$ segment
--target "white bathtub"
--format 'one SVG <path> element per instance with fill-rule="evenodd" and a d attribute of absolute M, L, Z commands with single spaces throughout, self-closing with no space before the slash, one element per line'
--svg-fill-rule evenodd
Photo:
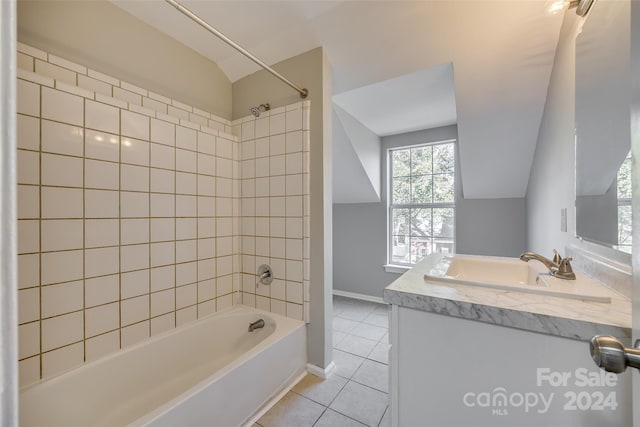
<path fill-rule="evenodd" d="M 306 330 L 303 322 L 242 306 L 237 306 L 188 325 L 149 339 L 140 344 L 22 390 L 20 394 L 20 426 L 201 426 L 234 427 L 246 423 L 278 394 L 292 385 L 304 372 L 306 364 Z M 248 333 L 248 324 L 260 318 L 265 320 L 265 327 Z"/>

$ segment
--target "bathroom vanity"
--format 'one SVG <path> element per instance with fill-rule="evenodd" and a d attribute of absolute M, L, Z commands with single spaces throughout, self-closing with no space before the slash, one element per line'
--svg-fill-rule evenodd
<path fill-rule="evenodd" d="M 390 402 L 392 426 L 572 426 L 631 426 L 631 373 L 616 375 L 599 370 L 589 356 L 588 340 L 598 334 L 616 336 L 629 345 L 631 337 L 631 303 L 629 298 L 578 272 L 576 281 L 562 280 L 550 286 L 546 281 L 550 278 L 545 267 L 536 262 L 525 263 L 515 258 L 467 257 L 454 270 L 441 253 L 429 256 L 386 288 L 383 299 L 391 305 L 390 328 Z M 495 271 L 504 268 L 504 282 L 492 287 L 497 278 L 489 277 L 482 286 L 482 274 Z M 465 277 L 459 268 L 476 269 Z M 509 274 L 523 276 L 522 280 L 510 278 Z M 531 293 L 527 287 L 541 287 Z M 482 272 L 483 263 L 489 266 Z"/>

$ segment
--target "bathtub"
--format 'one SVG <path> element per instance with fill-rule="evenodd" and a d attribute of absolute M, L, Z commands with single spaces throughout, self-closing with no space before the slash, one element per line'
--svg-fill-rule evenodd
<path fill-rule="evenodd" d="M 243 425 L 251 421 L 304 374 L 306 363 L 306 330 L 303 322 L 242 306 L 236 306 L 183 327 L 178 328 L 147 340 L 137 345 L 24 389 L 20 393 L 20 426 L 204 426 L 229 427 Z M 248 333 L 249 323 L 261 318 L 265 320 L 265 327 Z"/>

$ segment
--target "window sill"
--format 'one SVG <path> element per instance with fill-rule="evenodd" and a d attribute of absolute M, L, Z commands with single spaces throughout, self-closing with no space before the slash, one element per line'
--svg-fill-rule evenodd
<path fill-rule="evenodd" d="M 412 267 L 408 266 L 404 266 L 387 264 L 383 266 L 386 272 L 391 273 L 403 274 L 404 273 L 410 270 Z"/>

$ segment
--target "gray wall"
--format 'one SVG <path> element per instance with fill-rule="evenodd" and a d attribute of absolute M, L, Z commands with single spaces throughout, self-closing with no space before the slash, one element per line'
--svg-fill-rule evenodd
<path fill-rule="evenodd" d="M 354 204 L 334 204 L 333 236 L 334 248 L 334 266 L 333 277 L 334 289 L 378 297 L 382 296 L 383 289 L 400 275 L 386 272 L 383 267 L 387 261 L 387 189 L 384 183 L 381 187 L 381 203 Z M 463 198 L 463 188 L 458 193 L 456 215 L 456 253 L 507 256 L 518 256 L 526 248 L 526 212 L 524 199 L 493 199 L 471 200 Z M 382 182 L 386 183 L 386 150 L 390 148 L 453 139 L 457 139 L 457 129 L 456 125 L 384 137 L 382 141 L 381 167 L 382 173 Z M 460 181 L 458 167 L 458 183 Z"/>
<path fill-rule="evenodd" d="M 310 173 L 311 211 L 310 292 L 310 323 L 307 330 L 308 360 L 312 364 L 325 369 L 332 361 L 332 327 L 331 323 L 332 301 L 331 297 L 332 283 L 332 214 L 331 210 L 332 190 L 332 153 L 331 128 L 332 124 L 331 79 L 332 71 L 324 50 L 317 48 L 273 65 L 275 69 L 297 84 L 307 88 L 309 92 L 308 98 L 311 102 L 310 135 Z M 268 102 L 272 108 L 300 101 L 300 96 L 293 90 L 263 70 L 239 80 L 233 84 L 233 119 L 248 116 L 250 107 Z"/>
<path fill-rule="evenodd" d="M 31 1 L 18 1 L 18 41 L 82 64 L 100 72 L 117 77 L 122 80 L 151 90 L 160 94 L 213 113 L 223 118 L 230 119 L 232 98 L 230 82 L 217 65 L 196 52 L 122 10 L 108 1 Z"/>

